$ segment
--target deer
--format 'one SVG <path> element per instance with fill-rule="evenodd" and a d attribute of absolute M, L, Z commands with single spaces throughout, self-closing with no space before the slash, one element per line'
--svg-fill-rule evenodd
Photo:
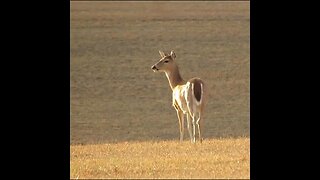
<path fill-rule="evenodd" d="M 184 141 L 183 140 L 184 132 L 184 116 L 187 115 L 187 126 L 190 138 L 192 143 L 196 143 L 196 124 L 198 131 L 198 138 L 201 144 L 203 140 L 202 136 L 203 126 L 203 115 L 206 102 L 206 91 L 204 82 L 200 78 L 196 77 L 190 79 L 186 81 L 181 77 L 178 66 L 176 62 L 176 56 L 173 50 L 171 50 L 170 54 L 167 54 L 160 50 L 159 49 L 159 53 L 161 57 L 158 62 L 151 66 L 151 69 L 155 72 L 164 72 L 168 80 L 170 87 L 172 91 L 172 105 L 176 111 L 178 117 L 180 134 L 180 142 Z M 190 122 L 192 118 L 192 123 Z"/>

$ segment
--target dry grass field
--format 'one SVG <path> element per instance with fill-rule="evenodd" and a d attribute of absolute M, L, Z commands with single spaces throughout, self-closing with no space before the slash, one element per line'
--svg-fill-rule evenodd
<path fill-rule="evenodd" d="M 74 178 L 161 178 L 217 178 L 232 178 L 236 179 L 243 178 L 249 178 L 249 140 L 246 138 L 237 138 L 235 139 L 215 139 L 203 142 L 203 144 L 192 144 L 188 141 L 181 143 L 177 141 L 161 141 L 139 142 L 123 142 L 114 144 L 92 145 L 77 145 L 71 146 L 71 177 Z"/>
<path fill-rule="evenodd" d="M 212 178 L 249 178 L 249 148 L 250 134 L 249 130 L 250 118 L 249 114 L 250 28 L 250 2 L 129 2 L 75 2 L 71 3 L 71 50 L 70 104 L 71 114 L 70 154 L 71 178 Z M 186 131 L 184 143 L 178 143 L 179 136 L 178 123 L 175 110 L 171 105 L 172 101 L 171 90 L 164 74 L 155 73 L 149 68 L 160 58 L 157 50 L 175 51 L 182 78 L 187 79 L 197 76 L 204 80 L 210 90 L 209 99 L 204 118 L 204 144 L 191 144 Z"/>

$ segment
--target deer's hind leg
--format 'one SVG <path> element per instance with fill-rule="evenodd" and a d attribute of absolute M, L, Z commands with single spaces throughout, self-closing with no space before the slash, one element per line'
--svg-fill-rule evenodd
<path fill-rule="evenodd" d="M 198 118 L 196 122 L 198 128 L 198 132 L 199 138 L 200 143 L 202 143 L 202 139 L 203 141 L 201 134 L 203 128 L 202 125 L 201 112 L 199 112 L 199 114 Z"/>

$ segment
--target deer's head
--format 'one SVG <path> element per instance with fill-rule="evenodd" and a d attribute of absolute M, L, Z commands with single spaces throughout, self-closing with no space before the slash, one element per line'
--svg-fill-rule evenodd
<path fill-rule="evenodd" d="M 176 57 L 176 56 L 173 50 L 171 52 L 169 55 L 165 53 L 164 52 L 159 50 L 159 55 L 160 53 L 161 58 L 158 62 L 151 67 L 151 69 L 155 72 L 166 72 L 171 70 L 176 65 L 174 61 L 174 60 Z"/>

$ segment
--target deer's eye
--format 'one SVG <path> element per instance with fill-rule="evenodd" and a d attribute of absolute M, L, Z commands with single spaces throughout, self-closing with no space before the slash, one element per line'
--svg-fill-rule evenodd
<path fill-rule="evenodd" d="M 167 60 L 165 61 L 164 62 L 164 63 L 168 63 L 170 61 Z"/>

